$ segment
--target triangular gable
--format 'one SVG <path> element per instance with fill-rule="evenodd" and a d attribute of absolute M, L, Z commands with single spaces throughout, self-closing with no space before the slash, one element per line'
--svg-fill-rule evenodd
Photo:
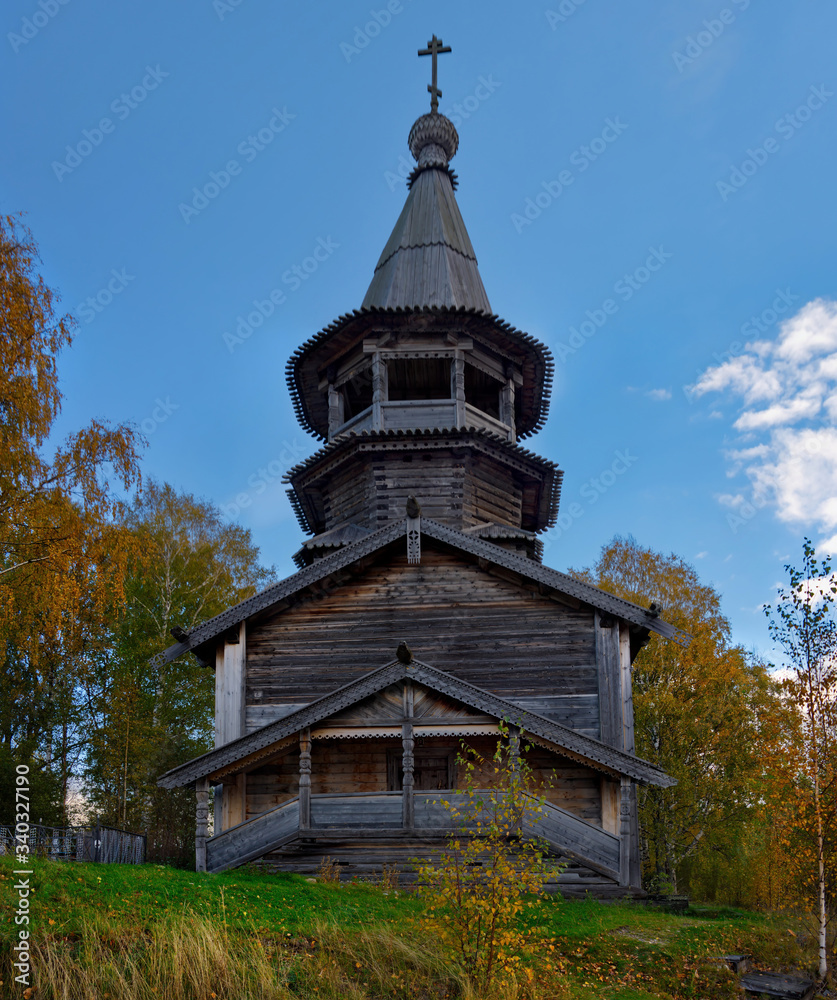
<path fill-rule="evenodd" d="M 407 678 L 413 679 L 432 691 L 440 693 L 496 720 L 506 720 L 524 731 L 553 745 L 558 752 L 591 766 L 647 784 L 668 787 L 676 782 L 655 765 L 523 709 L 508 701 L 420 661 L 405 664 L 396 660 L 352 682 L 278 721 L 269 724 L 166 773 L 158 781 L 158 786 L 170 788 L 183 787 L 254 756 L 264 757 L 274 752 L 280 743 L 304 729 L 331 718 Z"/>
<path fill-rule="evenodd" d="M 428 518 L 420 518 L 421 536 L 440 542 L 489 564 L 507 569 L 533 582 L 580 601 L 602 612 L 645 630 L 653 631 L 685 647 L 692 639 L 685 632 L 635 604 L 482 539 L 469 535 Z M 388 545 L 404 537 L 406 545 L 407 519 L 393 522 L 350 545 L 320 559 L 313 564 L 194 628 L 185 641 L 174 644 L 154 658 L 155 662 L 169 662 L 186 652 L 195 651 L 253 615 L 263 611 L 361 560 L 373 555 Z"/>

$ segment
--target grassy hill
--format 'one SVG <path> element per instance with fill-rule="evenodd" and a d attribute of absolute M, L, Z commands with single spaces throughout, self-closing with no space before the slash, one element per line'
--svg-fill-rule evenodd
<path fill-rule="evenodd" d="M 467 984 L 448 956 L 440 955 L 431 931 L 420 920 L 421 900 L 414 895 L 367 885 L 340 884 L 242 869 L 219 875 L 205 875 L 159 866 L 73 864 L 35 861 L 30 928 L 37 974 L 32 1000 L 292 1000 L 373 1000 L 444 1000 L 470 996 Z M 648 998 L 718 998 L 739 996 L 735 978 L 716 958 L 725 953 L 751 952 L 765 968 L 811 970 L 816 957 L 799 921 L 726 909 L 693 908 L 679 916 L 635 905 L 547 899 L 526 912 L 534 948 L 502 995 L 520 1000 L 558 998 L 641 1000 Z M 16 896 L 11 858 L 0 858 L 0 894 L 4 914 L 0 929 L 0 994 L 23 996 L 11 979 L 11 946 L 17 938 L 13 915 Z"/>

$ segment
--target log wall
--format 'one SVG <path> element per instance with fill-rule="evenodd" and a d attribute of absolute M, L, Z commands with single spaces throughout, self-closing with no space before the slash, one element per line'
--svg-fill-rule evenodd
<path fill-rule="evenodd" d="M 425 547 L 420 565 L 408 566 L 405 554 L 368 567 L 363 574 L 318 599 L 312 597 L 263 621 L 250 623 L 247 647 L 246 714 L 248 731 L 309 703 L 393 659 L 398 642 L 405 639 L 418 659 L 590 736 L 599 737 L 596 644 L 593 612 L 554 601 L 446 553 Z"/>

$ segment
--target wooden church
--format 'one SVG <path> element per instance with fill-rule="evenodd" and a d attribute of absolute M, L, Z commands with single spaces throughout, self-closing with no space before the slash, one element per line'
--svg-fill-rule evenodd
<path fill-rule="evenodd" d="M 443 851 L 450 820 L 440 800 L 455 795 L 462 779 L 457 759 L 462 742 L 491 757 L 503 719 L 531 745 L 527 760 L 550 783 L 544 815 L 524 836 L 536 834 L 567 864 L 559 885 L 564 894 L 635 895 L 641 891 L 636 785 L 673 785 L 672 778 L 634 754 L 630 664 L 651 631 L 683 644 L 689 639 L 654 613 L 543 565 L 539 533 L 555 523 L 562 475 L 557 466 L 520 446 L 546 421 L 553 364 L 547 347 L 493 315 L 455 195 L 457 179 L 449 165 L 460 142 L 455 126 L 437 110 L 436 59 L 442 43 L 434 37 L 425 53 L 433 56 L 432 110 L 415 121 L 408 138 L 416 165 L 408 180 L 409 193 L 359 309 L 342 316 L 300 347 L 287 365 L 287 383 L 300 423 L 324 445 L 288 473 L 290 499 L 307 539 L 294 557 L 300 571 L 186 633 L 174 629 L 178 642 L 160 655 L 166 662 L 189 652 L 215 674 L 215 749 L 161 776 L 160 786 L 197 790 L 197 869 L 218 872 L 256 859 L 278 869 L 315 875 L 325 855 L 339 862 L 344 877 L 370 877 L 392 862 L 409 878 L 409 858 Z M 215 788 L 214 835 L 207 839 L 209 788 Z"/>

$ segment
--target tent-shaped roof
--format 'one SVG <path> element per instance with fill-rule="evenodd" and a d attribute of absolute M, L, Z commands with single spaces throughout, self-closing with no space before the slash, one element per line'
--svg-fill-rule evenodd
<path fill-rule="evenodd" d="M 400 216 L 378 262 L 373 279 L 362 303 L 363 307 L 404 308 L 429 306 L 474 309 L 490 314 L 492 310 L 478 269 L 476 257 L 456 201 L 450 176 L 446 171 L 434 169 L 421 172 L 412 187 Z"/>
<path fill-rule="evenodd" d="M 459 679 L 446 672 L 416 660 L 409 663 L 394 660 L 285 717 L 226 744 L 168 772 L 158 779 L 158 785 L 169 788 L 182 787 L 226 769 L 251 765 L 275 752 L 276 744 L 385 689 L 396 682 L 409 678 L 432 690 L 451 697 L 484 714 L 519 727 L 526 733 L 546 741 L 560 752 L 589 765 L 617 775 L 626 775 L 642 783 L 665 787 L 675 784 L 675 780 L 653 764 L 531 712 L 527 712 L 512 702 Z"/>
<path fill-rule="evenodd" d="M 363 307 L 394 308 L 432 307 L 474 309 L 490 315 L 491 309 L 477 266 L 476 256 L 454 195 L 454 176 L 447 165 L 458 146 L 458 136 L 452 123 L 442 115 L 434 113 L 420 117 L 410 132 L 409 145 L 418 165 L 411 178 L 408 198 L 377 264 L 374 276 L 363 302 Z"/>

